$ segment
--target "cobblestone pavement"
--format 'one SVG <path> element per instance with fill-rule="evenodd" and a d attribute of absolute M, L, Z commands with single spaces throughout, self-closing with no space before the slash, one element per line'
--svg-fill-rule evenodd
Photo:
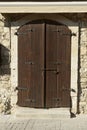
<path fill-rule="evenodd" d="M 66 119 L 25 119 L 17 118 L 10 116 L 5 116 L 7 115 L 2 116 L 1 114 L 0 119 L 0 130 L 87 130 L 87 114 L 86 116 L 84 115 L 77 116 L 76 118 Z"/>

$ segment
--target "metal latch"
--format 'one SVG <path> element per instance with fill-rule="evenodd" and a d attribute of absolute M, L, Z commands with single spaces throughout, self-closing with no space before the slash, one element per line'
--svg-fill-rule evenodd
<path fill-rule="evenodd" d="M 55 74 L 59 74 L 59 70 L 58 72 L 57 69 L 49 68 L 44 68 L 40 70 L 45 71 L 50 71 L 54 73 Z"/>
<path fill-rule="evenodd" d="M 45 71 L 57 71 L 57 69 L 49 68 L 43 68 L 40 70 Z"/>

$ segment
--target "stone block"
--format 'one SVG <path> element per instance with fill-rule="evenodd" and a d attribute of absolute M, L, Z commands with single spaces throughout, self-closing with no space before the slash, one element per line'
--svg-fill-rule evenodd
<path fill-rule="evenodd" d="M 86 55 L 87 53 L 87 48 L 84 46 L 82 46 L 80 50 L 81 55 Z"/>

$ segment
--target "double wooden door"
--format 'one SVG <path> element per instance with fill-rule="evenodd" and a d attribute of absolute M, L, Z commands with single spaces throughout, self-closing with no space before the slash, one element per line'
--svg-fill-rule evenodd
<path fill-rule="evenodd" d="M 29 23 L 23 26 L 19 29 L 17 33 L 18 37 L 18 88 L 17 86 L 18 92 L 18 100 L 17 104 L 20 106 L 34 107 L 39 108 L 50 108 L 65 107 L 69 107 L 70 105 L 70 53 L 71 43 L 70 45 L 71 34 L 70 30 L 65 26 L 53 21 L 46 20 L 42 20 L 38 21 L 38 20 Z"/>

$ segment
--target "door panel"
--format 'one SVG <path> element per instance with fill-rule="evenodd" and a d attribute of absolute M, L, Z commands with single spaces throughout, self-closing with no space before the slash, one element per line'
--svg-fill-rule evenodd
<path fill-rule="evenodd" d="M 44 24 L 37 24 L 33 23 L 35 24 L 31 24 L 31 28 L 35 29 L 34 30 L 34 31 L 32 35 L 32 39 L 31 37 L 32 41 L 31 46 L 32 60 L 34 63 L 31 68 L 31 85 L 29 99 L 35 100 L 35 101 L 34 105 L 33 103 L 30 103 L 29 107 L 31 105 L 33 107 L 44 107 L 44 74 L 41 70 L 42 67 L 44 67 L 44 48 L 43 50 L 44 46 Z"/>
<path fill-rule="evenodd" d="M 19 30 L 18 41 L 19 41 L 18 48 L 18 54 L 19 60 L 18 58 L 19 64 L 18 62 L 19 69 L 18 67 L 19 73 L 18 80 L 19 82 L 18 87 L 19 91 L 18 96 L 18 105 L 24 106 L 35 107 L 43 107 L 44 105 L 43 97 L 44 91 L 44 76 L 41 70 L 41 66 L 42 68 L 44 64 L 44 42 L 44 24 L 37 24 L 33 23 L 35 24 L 30 24 L 26 25 Z M 39 94 L 38 92 L 39 90 Z"/>
<path fill-rule="evenodd" d="M 71 53 L 70 50 L 71 45 L 70 45 L 71 33 L 69 29 L 65 26 L 59 26 L 55 24 L 46 24 L 46 68 L 49 68 L 50 70 L 51 71 L 46 71 L 46 107 L 69 107 L 70 105 L 70 56 L 71 58 L 70 53 Z"/>
<path fill-rule="evenodd" d="M 20 34 L 18 37 L 18 91 L 19 89 L 18 96 L 18 105 L 25 105 L 25 104 L 24 100 L 25 101 L 27 97 L 27 84 L 28 80 L 27 79 L 28 74 L 27 72 L 26 74 L 27 70 L 25 62 L 27 57 L 27 52 L 26 48 L 28 48 L 28 44 L 27 41 L 28 43 L 27 36 L 28 38 L 28 33 L 25 34 L 27 35 L 22 35 L 21 33 L 27 32 L 26 31 L 27 27 L 25 26 L 21 28 L 19 32 L 20 32 Z"/>
<path fill-rule="evenodd" d="M 21 27 L 18 31 L 18 91 L 18 100 L 17 104 L 21 106 L 36 107 L 40 108 L 43 107 L 50 108 L 65 107 L 69 107 L 70 105 L 70 60 L 71 54 L 70 56 L 71 50 L 71 33 L 69 29 L 65 26 L 63 25 L 59 25 L 59 23 L 51 21 L 46 20 L 43 20 L 39 21 L 35 21 L 27 24 Z"/>

